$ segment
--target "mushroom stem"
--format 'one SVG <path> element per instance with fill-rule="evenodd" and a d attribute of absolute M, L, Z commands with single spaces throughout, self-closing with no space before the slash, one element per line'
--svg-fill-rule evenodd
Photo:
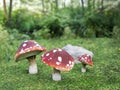
<path fill-rule="evenodd" d="M 58 70 L 54 68 L 53 69 L 52 79 L 55 81 L 60 81 L 61 79 L 61 77 L 60 70 Z"/>
<path fill-rule="evenodd" d="M 38 71 L 36 61 L 35 57 L 36 58 L 35 54 L 34 56 L 29 57 L 27 58 L 29 62 L 29 74 L 36 74 Z"/>
<path fill-rule="evenodd" d="M 81 73 L 82 72 L 86 72 L 86 64 L 82 63 Z"/>

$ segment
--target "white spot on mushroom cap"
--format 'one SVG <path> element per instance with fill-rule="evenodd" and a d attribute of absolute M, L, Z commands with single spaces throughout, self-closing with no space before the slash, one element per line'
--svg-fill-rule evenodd
<path fill-rule="evenodd" d="M 82 60 L 84 60 L 83 56 L 81 59 Z"/>
<path fill-rule="evenodd" d="M 84 58 L 87 59 L 87 57 Z"/>
<path fill-rule="evenodd" d="M 57 65 L 60 65 L 60 62 L 56 62 Z"/>
<path fill-rule="evenodd" d="M 69 64 L 72 64 L 71 60 L 70 62 L 69 60 Z"/>
<path fill-rule="evenodd" d="M 29 49 L 26 51 L 29 52 L 31 50 Z"/>
<path fill-rule="evenodd" d="M 57 50 L 53 50 L 53 53 L 57 52 Z"/>
<path fill-rule="evenodd" d="M 65 65 L 68 67 L 69 65 L 70 64 Z"/>
<path fill-rule="evenodd" d="M 25 52 L 23 51 L 25 50 L 21 49 L 20 54 L 23 53 Z"/>
<path fill-rule="evenodd" d="M 91 55 L 86 55 L 89 57 Z"/>
<path fill-rule="evenodd" d="M 61 62 L 62 62 L 62 57 L 58 56 L 58 61 Z"/>
<path fill-rule="evenodd" d="M 51 60 L 52 58 L 51 57 L 47 60 Z"/>
<path fill-rule="evenodd" d="M 51 54 L 47 53 L 46 56 L 49 56 Z"/>
<path fill-rule="evenodd" d="M 39 47 L 41 45 L 37 44 L 35 45 Z"/>
<path fill-rule="evenodd" d="M 62 49 L 58 49 L 58 51 L 62 51 Z"/>
<path fill-rule="evenodd" d="M 25 51 L 29 52 L 31 50 L 28 48 L 26 48 Z"/>
<path fill-rule="evenodd" d="M 28 44 L 24 43 L 23 46 L 24 47 Z"/>
<path fill-rule="evenodd" d="M 29 47 L 32 48 L 34 47 Z"/>

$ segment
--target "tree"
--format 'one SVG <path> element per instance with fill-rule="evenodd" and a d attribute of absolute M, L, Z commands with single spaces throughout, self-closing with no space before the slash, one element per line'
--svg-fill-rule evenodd
<path fill-rule="evenodd" d="M 12 1 L 14 0 L 10 0 L 9 6 L 9 10 L 7 23 L 7 27 L 10 27 L 11 26 L 11 22 L 12 12 Z"/>
<path fill-rule="evenodd" d="M 55 0 L 56 8 L 56 9 L 60 8 L 58 6 L 58 0 Z"/>
<path fill-rule="evenodd" d="M 6 4 L 6 0 L 3 0 L 3 7 L 6 20 L 7 18 L 7 11 Z"/>
<path fill-rule="evenodd" d="M 42 10 L 44 14 L 45 12 L 45 7 L 44 0 L 42 0 Z"/>
<path fill-rule="evenodd" d="M 74 1 L 72 0 L 71 1 L 71 5 L 73 8 L 73 5 Z"/>
<path fill-rule="evenodd" d="M 103 12 L 104 6 L 104 0 L 101 0 L 101 14 Z"/>
<path fill-rule="evenodd" d="M 84 0 L 81 0 L 82 8 L 82 15 L 84 18 L 84 11 L 85 13 L 84 8 Z"/>

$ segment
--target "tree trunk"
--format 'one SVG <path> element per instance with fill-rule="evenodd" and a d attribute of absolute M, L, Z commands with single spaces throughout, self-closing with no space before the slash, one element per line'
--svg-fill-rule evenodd
<path fill-rule="evenodd" d="M 44 0 L 42 0 L 42 12 L 45 13 L 45 7 Z"/>
<path fill-rule="evenodd" d="M 50 6 L 52 12 L 53 9 L 53 1 L 50 0 Z"/>
<path fill-rule="evenodd" d="M 58 4 L 58 0 L 55 0 L 56 8 L 57 11 L 59 7 Z"/>
<path fill-rule="evenodd" d="M 93 10 L 95 10 L 95 0 L 93 0 Z"/>
<path fill-rule="evenodd" d="M 8 16 L 7 11 L 6 4 L 6 0 L 3 0 L 3 7 L 6 20 Z"/>
<path fill-rule="evenodd" d="M 65 1 L 62 2 L 63 8 L 67 7 L 66 6 Z"/>
<path fill-rule="evenodd" d="M 88 10 L 91 11 L 91 6 L 92 8 L 91 1 L 92 0 L 88 0 L 87 4 L 88 6 Z"/>
<path fill-rule="evenodd" d="M 71 4 L 72 8 L 74 7 L 73 4 L 73 0 L 71 0 Z"/>
<path fill-rule="evenodd" d="M 104 6 L 104 0 L 101 0 L 101 14 L 103 12 Z"/>
<path fill-rule="evenodd" d="M 84 0 L 81 0 L 82 8 L 82 16 L 84 16 L 84 11 L 85 13 L 84 8 Z"/>
<path fill-rule="evenodd" d="M 7 23 L 7 27 L 10 27 L 11 26 L 11 22 L 12 12 L 12 0 L 10 0 L 9 8 L 8 19 Z"/>

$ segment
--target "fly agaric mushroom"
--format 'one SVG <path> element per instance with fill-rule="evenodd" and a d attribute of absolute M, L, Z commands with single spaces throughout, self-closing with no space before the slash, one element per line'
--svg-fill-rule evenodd
<path fill-rule="evenodd" d="M 72 44 L 68 44 L 62 48 L 64 50 L 70 54 L 74 59 L 75 60 L 75 64 L 77 64 L 81 62 L 82 61 L 82 62 L 84 61 L 80 59 L 82 58 L 83 59 L 85 60 L 88 59 L 88 61 L 91 61 L 91 63 L 85 63 L 87 64 L 82 63 L 83 67 L 81 69 L 82 72 L 86 72 L 86 65 L 88 64 L 92 66 L 93 64 L 92 65 L 92 61 L 93 53 L 92 52 L 82 47 L 76 46 L 70 45 Z M 85 58 L 83 58 L 84 56 Z M 85 57 L 85 56 L 86 56 L 87 57 Z"/>
<path fill-rule="evenodd" d="M 46 50 L 46 48 L 39 45 L 36 41 L 32 40 L 27 40 L 23 42 L 18 49 L 18 51 L 16 53 L 14 58 L 15 62 L 17 62 L 23 59 L 28 59 L 29 63 L 29 73 L 32 74 L 36 74 L 38 72 L 37 67 L 36 60 L 35 59 L 37 54 L 39 54 L 41 52 Z"/>
<path fill-rule="evenodd" d="M 47 52 L 41 56 L 43 62 L 49 66 L 53 67 L 53 71 L 52 78 L 54 81 L 58 81 L 61 80 L 61 76 L 60 72 L 63 71 L 69 71 L 73 68 L 74 64 L 74 60 L 71 55 L 69 55 L 66 51 L 59 48 L 57 48 L 52 50 L 51 50 Z"/>
<path fill-rule="evenodd" d="M 86 65 L 94 66 L 93 65 L 92 59 L 90 55 L 83 55 L 79 57 L 78 57 L 80 62 L 82 62 L 82 66 L 81 70 L 82 72 L 86 72 Z"/>

